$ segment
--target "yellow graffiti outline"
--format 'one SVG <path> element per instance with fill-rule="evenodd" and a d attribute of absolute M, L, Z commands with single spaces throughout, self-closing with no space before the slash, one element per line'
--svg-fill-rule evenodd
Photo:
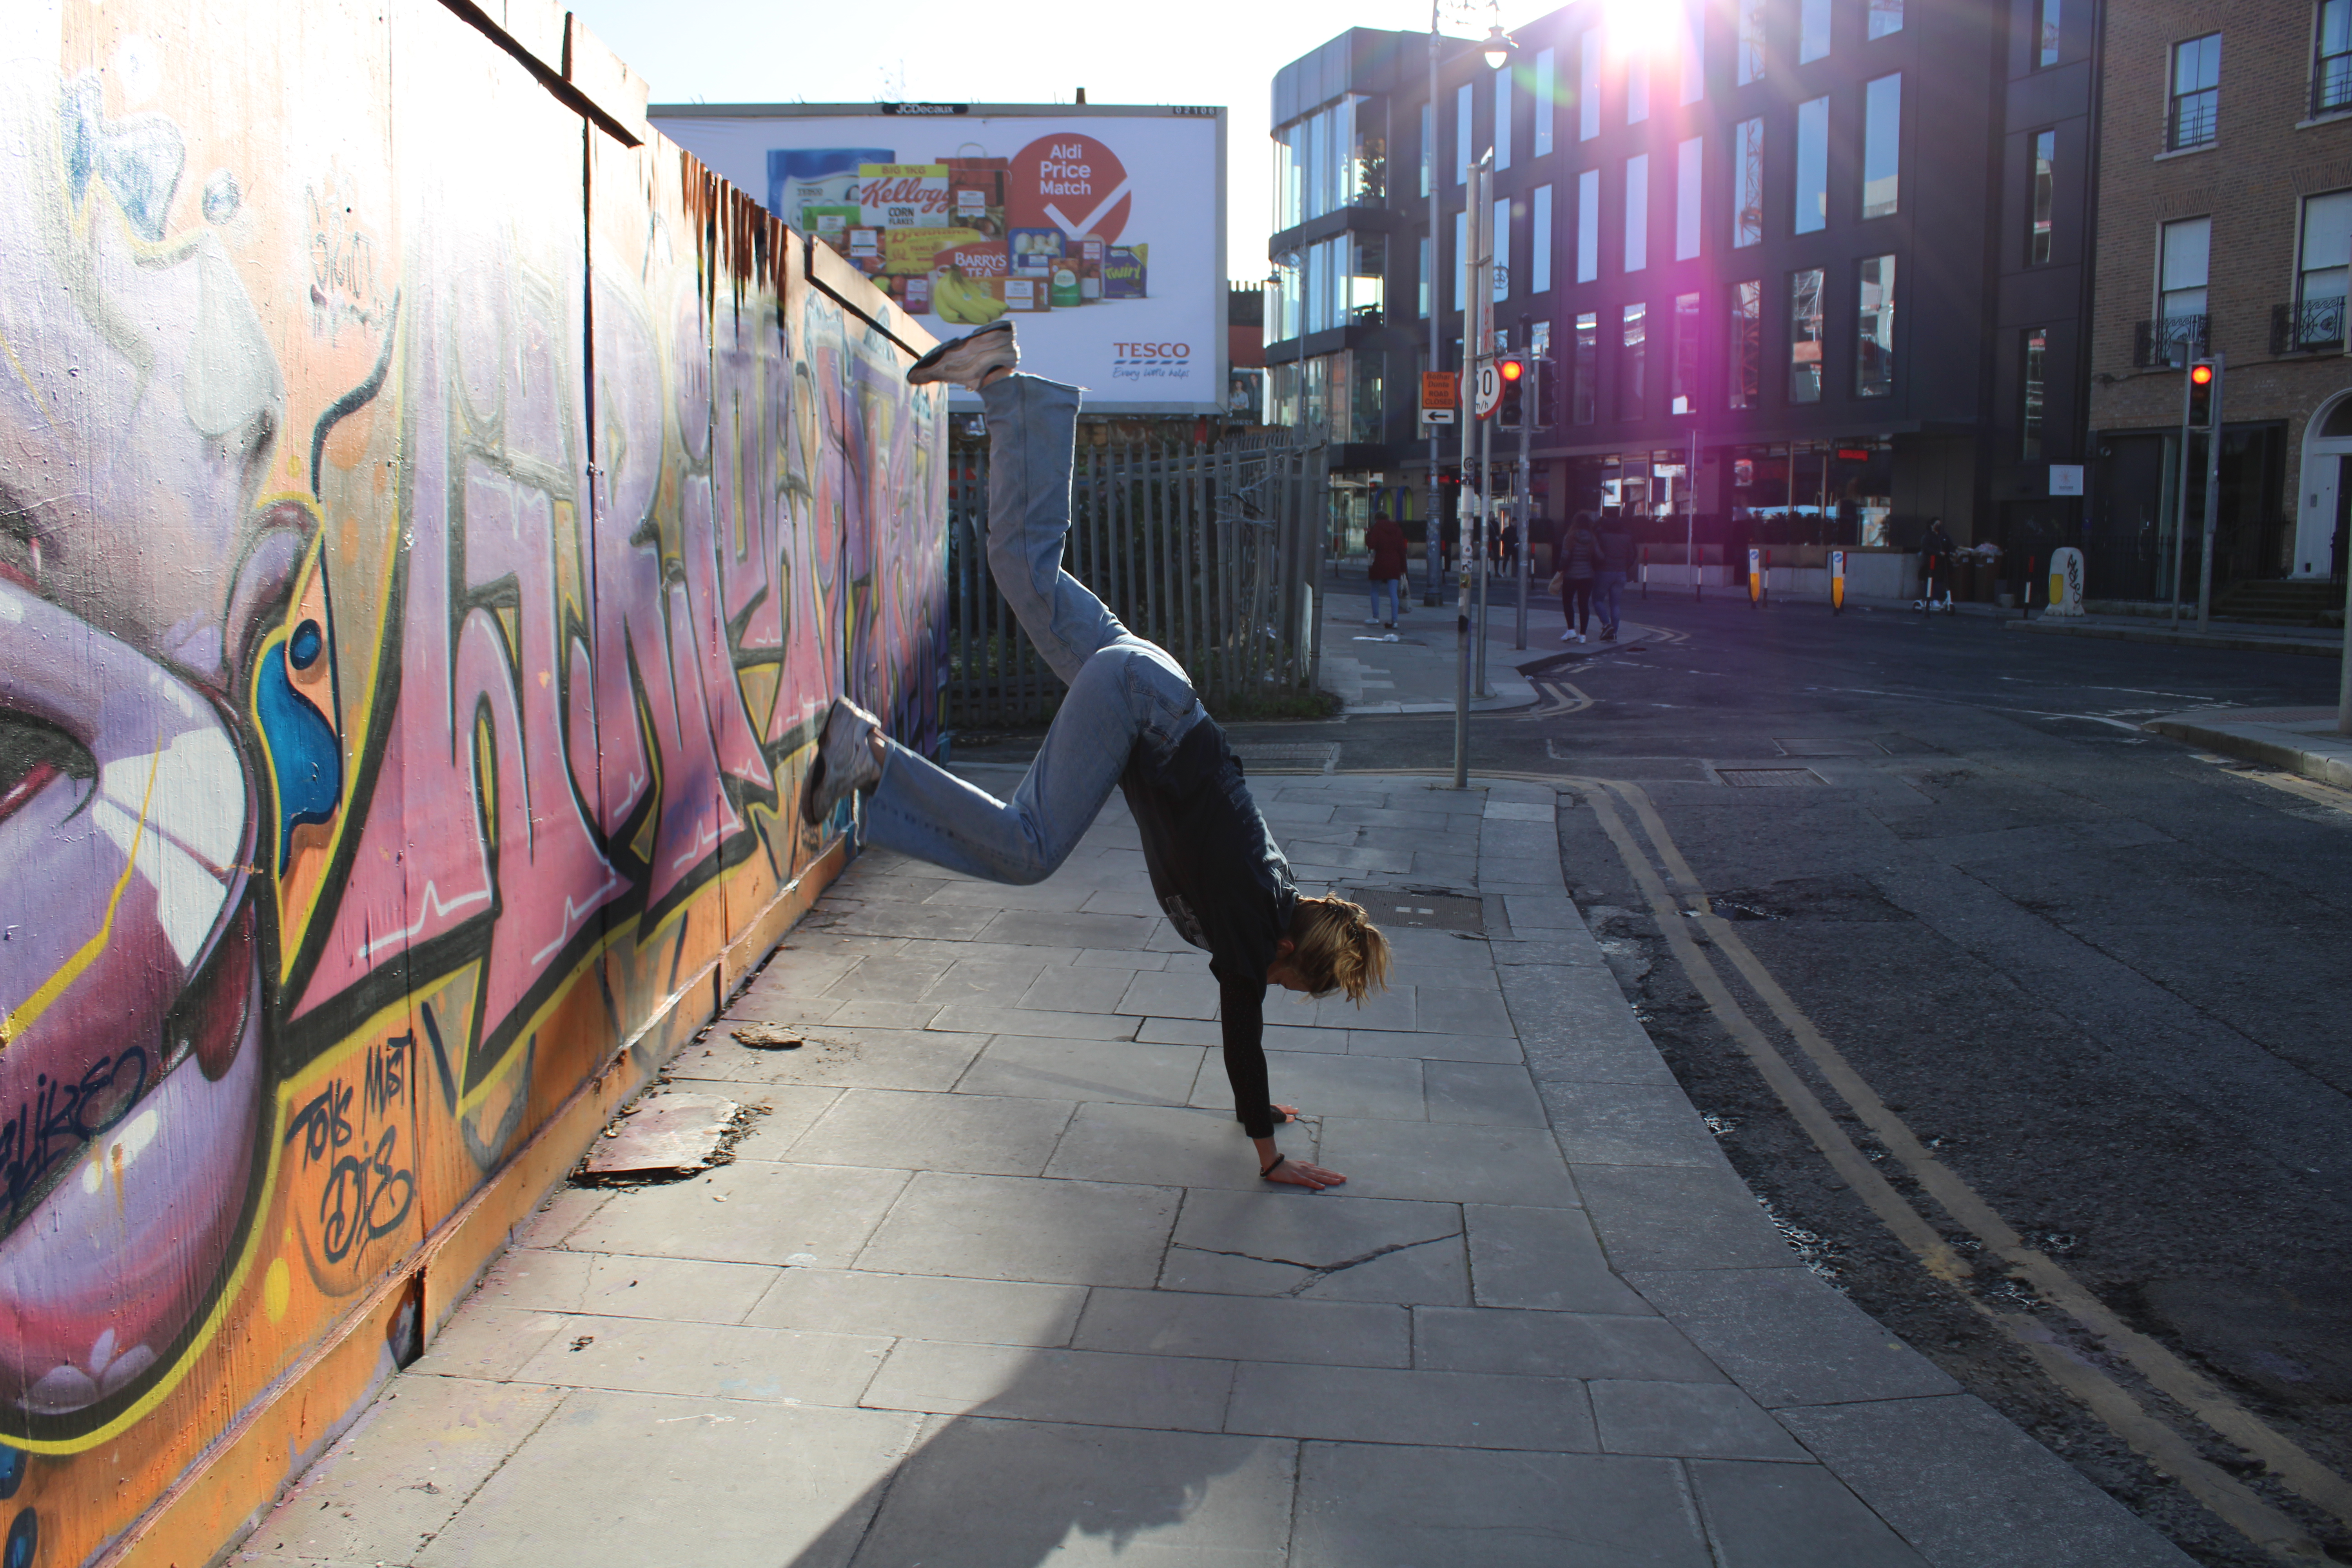
<path fill-rule="evenodd" d="M 4 1049 L 51 1007 L 58 997 L 108 947 L 119 903 L 138 867 L 137 854 L 142 844 L 162 753 L 160 746 L 151 752 L 150 773 L 124 869 L 111 891 L 100 929 L 18 1007 L 0 1018 L 0 1049 Z"/>
<path fill-rule="evenodd" d="M 39 388 L 29 376 L 5 335 L 0 335 L 0 354 L 4 354 L 48 424 L 54 428 L 58 426 L 59 421 Z"/>

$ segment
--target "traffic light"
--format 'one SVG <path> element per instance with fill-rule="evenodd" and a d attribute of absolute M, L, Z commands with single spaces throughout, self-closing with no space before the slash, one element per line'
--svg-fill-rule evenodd
<path fill-rule="evenodd" d="M 1497 426 L 1503 429 L 1520 429 L 1525 427 L 1525 395 L 1527 388 L 1528 362 L 1520 356 L 1501 358 L 1497 367 L 1501 379 L 1501 393 L 1497 409 Z"/>
<path fill-rule="evenodd" d="M 2188 395 L 2189 414 L 2188 424 L 2192 428 L 2206 428 L 2211 425 L 2215 389 L 2216 369 L 2211 360 L 2197 360 L 2189 365 Z"/>
<path fill-rule="evenodd" d="M 1559 381 L 1556 367 L 1546 359 L 1534 359 L 1529 363 L 1529 378 L 1537 384 L 1534 395 L 1536 430 L 1551 431 L 1561 424 L 1558 401 Z"/>

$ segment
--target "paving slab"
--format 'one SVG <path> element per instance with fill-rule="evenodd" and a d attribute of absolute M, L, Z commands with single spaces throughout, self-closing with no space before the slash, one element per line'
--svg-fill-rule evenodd
<path fill-rule="evenodd" d="M 1180 1189 L 1148 1185 L 925 1172 L 919 1173 L 856 1261 L 866 1269 L 1051 1283 L 1146 1286 L 1153 1282 L 1181 1195 Z"/>
<path fill-rule="evenodd" d="M 993 1038 L 955 1086 L 961 1093 L 1082 1101 L 1105 1100 L 1143 1104 L 1188 1104 L 1204 1054 L 1199 1047 L 1138 1044 L 1130 1041 L 1004 1035 Z"/>
<path fill-rule="evenodd" d="M 883 1089 L 847 1089 L 791 1146 L 788 1156 L 796 1163 L 1036 1176 L 1052 1156 L 1076 1104 L 1061 1100 L 990 1096 L 974 1093 L 941 1095 Z"/>
<path fill-rule="evenodd" d="M 1479 1452 L 1472 1449 L 1364 1443 L 1310 1443 L 1301 1447 L 1292 1563 L 1297 1568 L 1363 1568 L 1367 1564 L 1476 1564 L 1480 1568 L 1713 1568 L 1708 1548 L 1690 1508 L 1680 1466 L 1672 1460 L 1565 1454 Z"/>
<path fill-rule="evenodd" d="M 1281 1440 L 964 1417 L 930 1422 L 923 1440 L 900 1467 L 859 1561 L 882 1564 L 954 1564 L 958 1568 L 1028 1568 L 1050 1561 L 1058 1568 L 1133 1568 L 1138 1561 L 1174 1568 L 1286 1568 L 1297 1446 Z"/>
<path fill-rule="evenodd" d="M 478 1568 L 478 1564 L 561 1562 L 568 1568 L 641 1568 L 647 1563 L 677 1561 L 680 1537 L 690 1533 L 692 1560 L 703 1568 L 846 1568 L 854 1541 L 837 1529 L 846 1514 L 870 1518 L 877 1489 L 910 1442 L 917 1418 L 905 1414 L 579 1390 L 567 1397 L 414 1561 L 421 1568 Z"/>
<path fill-rule="evenodd" d="M 908 1340 L 900 1341 L 866 1394 L 864 1403 L 871 1407 L 1128 1427 L 1217 1431 L 1234 1377 L 1234 1363 L 1221 1360 Z"/>
<path fill-rule="evenodd" d="M 1331 1439 L 1378 1435 L 1383 1441 L 1430 1446 L 1515 1449 L 1550 1453 L 1591 1451 L 1597 1445 L 1583 1384 L 1570 1379 L 1254 1363 L 1239 1367 L 1226 1419 L 1228 1432 Z"/>
<path fill-rule="evenodd" d="M 791 1266 L 776 1271 L 769 1288 L 744 1320 L 761 1326 L 908 1338 L 955 1339 L 972 1342 L 1048 1347 L 1066 1345 L 1087 1298 L 1083 1287 Z"/>

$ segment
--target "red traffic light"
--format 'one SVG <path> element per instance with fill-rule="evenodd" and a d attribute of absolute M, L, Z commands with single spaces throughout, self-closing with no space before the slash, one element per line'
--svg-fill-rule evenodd
<path fill-rule="evenodd" d="M 2202 387 L 2210 384 L 2213 378 L 2213 367 L 2208 363 L 2200 363 L 2193 365 L 2189 372 L 2190 380 L 2196 386 Z"/>
<path fill-rule="evenodd" d="M 1505 359 L 1500 363 L 1499 369 L 1502 378 L 1507 382 L 1517 381 L 1523 376 L 1525 369 L 1524 363 L 1516 359 Z"/>

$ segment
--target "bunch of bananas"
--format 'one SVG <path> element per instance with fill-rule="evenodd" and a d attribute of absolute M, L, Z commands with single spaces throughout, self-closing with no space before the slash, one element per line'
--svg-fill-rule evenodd
<path fill-rule="evenodd" d="M 951 265 L 935 273 L 932 285 L 933 310 L 944 321 L 956 324 L 986 325 L 1005 313 L 1007 306 L 981 285 L 975 284 L 958 268 Z"/>

